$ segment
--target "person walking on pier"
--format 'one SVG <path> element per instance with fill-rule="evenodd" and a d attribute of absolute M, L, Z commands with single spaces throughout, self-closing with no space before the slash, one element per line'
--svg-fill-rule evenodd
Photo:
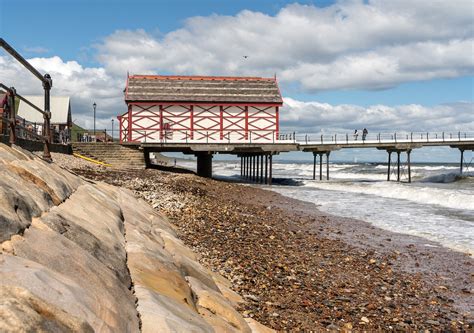
<path fill-rule="evenodd" d="M 354 132 L 353 136 L 355 141 L 357 141 L 358 135 L 358 131 L 357 128 Z"/>
<path fill-rule="evenodd" d="M 362 140 L 365 141 L 366 137 L 367 137 L 368 131 L 365 127 L 363 130 L 362 136 Z"/>

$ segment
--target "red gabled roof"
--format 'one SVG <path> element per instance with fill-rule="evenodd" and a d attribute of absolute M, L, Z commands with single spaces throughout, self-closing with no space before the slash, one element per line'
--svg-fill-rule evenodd
<path fill-rule="evenodd" d="M 280 105 L 283 103 L 278 86 L 276 78 L 244 77 L 202 76 L 179 76 L 149 75 L 132 75 L 127 78 L 127 85 L 125 91 L 125 102 L 184 102 L 207 103 L 251 103 L 274 104 Z"/>

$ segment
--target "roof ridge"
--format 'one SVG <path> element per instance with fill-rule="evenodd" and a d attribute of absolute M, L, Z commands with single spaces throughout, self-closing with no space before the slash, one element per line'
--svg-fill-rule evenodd
<path fill-rule="evenodd" d="M 131 79 L 156 79 L 179 80 L 205 80 L 228 81 L 248 81 L 252 80 L 253 81 L 276 81 L 276 78 L 253 77 L 237 76 L 190 76 L 182 75 L 184 76 L 178 75 L 132 75 L 128 77 Z"/>

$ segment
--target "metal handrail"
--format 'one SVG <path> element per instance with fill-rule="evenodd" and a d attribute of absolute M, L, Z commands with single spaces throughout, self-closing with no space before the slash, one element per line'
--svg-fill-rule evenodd
<path fill-rule="evenodd" d="M 387 133 L 380 132 L 367 134 L 364 138 L 360 133 L 356 138 L 352 133 L 336 133 L 330 134 L 310 133 L 301 134 L 294 131 L 252 130 L 245 132 L 241 130 L 203 130 L 197 129 L 193 131 L 181 129 L 171 129 L 163 130 L 153 128 L 148 130 L 142 130 L 132 129 L 132 135 L 137 132 L 138 136 L 132 137 L 132 142 L 141 142 L 141 138 L 146 138 L 146 142 L 175 143 L 256 143 L 292 143 L 302 145 L 312 145 L 317 144 L 330 145 L 359 144 L 388 143 L 435 143 L 474 140 L 474 132 L 467 131 L 463 132 L 450 132 L 446 131 L 442 132 L 408 132 L 404 131 Z M 128 129 L 122 129 L 122 141 L 127 142 L 128 136 L 123 134 L 128 133 Z"/>
<path fill-rule="evenodd" d="M 0 46 L 4 49 L 27 69 L 36 77 L 41 81 L 44 91 L 44 110 L 40 109 L 26 99 L 16 93 L 16 91 L 13 87 L 9 88 L 2 84 L 2 88 L 7 91 L 10 101 L 9 105 L 10 123 L 10 136 L 9 140 L 11 144 L 15 144 L 16 140 L 16 130 L 15 101 L 15 96 L 19 96 L 20 99 L 38 111 L 42 113 L 44 121 L 44 147 L 43 158 L 50 161 L 52 160 L 50 152 L 50 145 L 52 141 L 52 134 L 50 126 L 51 113 L 50 110 L 50 91 L 52 87 L 52 80 L 50 75 L 48 74 L 43 75 L 24 58 L 10 45 L 2 38 L 0 38 Z"/>

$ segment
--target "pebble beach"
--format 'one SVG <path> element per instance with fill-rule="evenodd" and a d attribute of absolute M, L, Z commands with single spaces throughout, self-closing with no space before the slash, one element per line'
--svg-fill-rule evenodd
<path fill-rule="evenodd" d="M 73 157 L 54 154 L 55 162 L 88 179 L 98 180 L 130 189 L 168 217 L 177 228 L 179 237 L 199 255 L 200 262 L 210 269 L 221 274 L 232 282 L 232 289 L 241 295 L 244 300 L 240 305 L 240 313 L 279 331 L 468 331 L 473 329 L 473 259 L 468 255 L 439 247 L 431 248 L 417 238 L 384 231 L 361 221 L 329 215 L 318 211 L 315 205 L 284 197 L 277 193 L 256 187 L 200 178 L 191 173 L 176 173 L 157 170 L 117 170 L 94 165 Z"/>

